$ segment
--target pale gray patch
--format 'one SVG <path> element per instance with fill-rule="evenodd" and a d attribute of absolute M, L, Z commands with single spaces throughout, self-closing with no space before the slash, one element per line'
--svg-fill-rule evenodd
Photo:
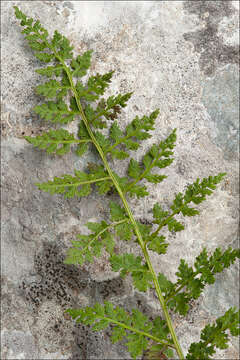
<path fill-rule="evenodd" d="M 236 157 L 238 151 L 239 139 L 239 74 L 236 66 L 229 66 L 229 67 L 220 72 L 213 78 L 206 80 L 203 86 L 202 101 L 206 108 L 214 125 L 212 128 L 212 136 L 216 144 L 223 150 L 225 159 Z"/>

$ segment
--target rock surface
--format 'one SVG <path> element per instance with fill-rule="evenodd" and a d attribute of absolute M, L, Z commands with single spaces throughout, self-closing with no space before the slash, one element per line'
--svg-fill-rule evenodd
<path fill-rule="evenodd" d="M 92 73 L 115 70 L 114 79 L 107 94 L 134 91 L 134 95 L 120 117 L 124 125 L 136 115 L 144 115 L 159 107 L 160 113 L 153 136 L 135 155 L 139 159 L 152 142 L 163 138 L 176 127 L 178 136 L 174 164 L 164 172 L 169 176 L 156 190 L 156 185 L 148 186 L 151 195 L 143 200 L 131 199 L 130 204 L 138 220 L 152 222 L 151 209 L 156 201 L 168 206 L 174 195 L 197 178 L 227 171 L 227 176 L 213 196 L 200 206 L 201 216 L 184 220 L 187 229 L 171 238 L 167 255 L 161 256 L 151 253 L 155 268 L 174 280 L 180 257 L 192 264 L 195 256 L 206 246 L 210 252 L 216 247 L 238 246 L 238 97 L 238 1 L 192 1 L 95 2 L 89 1 L 2 1 L 2 200 L 2 346 L 2 359 L 124 359 L 130 357 L 123 345 L 111 345 L 107 332 L 92 333 L 87 327 L 75 326 L 63 313 L 65 307 L 92 304 L 96 302 L 111 299 L 117 304 L 124 304 L 129 308 L 138 306 L 147 313 L 154 314 L 160 309 L 152 293 L 145 294 L 134 292 L 129 281 L 124 281 L 111 271 L 106 256 L 96 260 L 94 264 L 82 267 L 67 266 L 63 264 L 65 250 L 76 234 L 84 231 L 85 222 L 106 218 L 109 198 L 92 195 L 87 198 L 66 200 L 39 191 L 33 184 L 71 171 L 75 168 L 83 169 L 89 161 L 93 161 L 95 155 L 87 154 L 80 159 L 71 153 L 60 159 L 34 149 L 23 139 L 23 135 L 36 135 L 49 128 L 49 124 L 40 120 L 30 109 L 41 101 L 34 93 L 34 88 L 42 79 L 33 71 L 40 66 L 20 32 L 12 6 L 17 5 L 28 15 L 39 19 L 51 34 L 56 28 L 69 38 L 78 52 L 93 49 Z M 175 317 L 174 322 L 185 353 L 191 342 L 197 341 L 202 327 L 222 314 L 231 306 L 238 306 L 238 264 L 218 276 L 215 284 L 205 290 L 200 299 L 193 304 L 186 319 Z M 237 341 L 231 340 L 229 349 L 218 353 L 216 357 L 224 359 L 238 359 Z M 123 161 L 120 167 L 117 161 L 113 165 L 120 175 L 124 174 L 128 162 Z M 129 245 L 120 245 L 128 251 L 134 249 Z"/>

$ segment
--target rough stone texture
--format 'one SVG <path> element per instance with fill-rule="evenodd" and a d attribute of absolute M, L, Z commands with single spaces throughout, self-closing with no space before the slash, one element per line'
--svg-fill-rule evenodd
<path fill-rule="evenodd" d="M 221 70 L 216 73 L 215 76 L 207 80 L 206 81 L 203 88 L 202 101 L 206 108 L 210 116 L 209 120 L 214 122 L 212 137 L 214 138 L 214 142 L 224 151 L 224 157 L 231 159 L 232 157 L 237 155 L 239 143 L 239 111 L 238 100 L 239 102 L 238 69 L 236 66 L 229 65 L 228 69 Z"/>
<path fill-rule="evenodd" d="M 228 175 L 211 198 L 200 206 L 201 216 L 184 220 L 187 230 L 171 237 L 167 255 L 161 256 L 151 253 L 155 268 L 174 280 L 180 257 L 191 263 L 205 245 L 212 252 L 216 246 L 238 246 L 238 155 L 237 150 L 238 120 L 238 1 L 153 1 L 139 2 L 3 1 L 2 6 L 2 228 L 2 359 L 119 359 L 130 358 L 123 345 L 111 345 L 107 331 L 94 334 L 86 327 L 73 325 L 72 321 L 62 313 L 67 306 L 85 305 L 110 299 L 129 308 L 138 306 L 150 316 L 160 312 L 159 306 L 152 291 L 146 294 L 135 293 L 128 278 L 123 282 L 117 274 L 112 272 L 105 255 L 90 265 L 79 267 L 66 266 L 62 262 L 66 248 L 77 233 L 85 231 L 84 223 L 108 218 L 108 198 L 93 194 L 85 199 L 64 200 L 61 196 L 54 196 L 38 191 L 33 184 L 64 173 L 71 173 L 74 168 L 82 169 L 97 157 L 90 153 L 78 159 L 73 153 L 59 159 L 34 149 L 25 142 L 23 135 L 36 135 L 49 128 L 49 124 L 39 120 L 30 109 L 41 101 L 34 93 L 34 88 L 42 79 L 33 71 L 40 66 L 22 37 L 11 7 L 17 3 L 31 17 L 38 17 L 51 34 L 56 28 L 70 38 L 77 52 L 94 49 L 91 73 L 115 70 L 113 82 L 107 94 L 134 91 L 134 95 L 120 117 L 123 126 L 136 115 L 147 114 L 156 108 L 161 108 L 154 136 L 135 154 L 138 160 L 152 142 L 164 138 L 173 128 L 177 128 L 178 138 L 174 164 L 164 172 L 170 177 L 156 189 L 156 185 L 148 186 L 151 196 L 140 201 L 131 198 L 130 204 L 138 220 L 152 223 L 151 208 L 159 200 L 166 208 L 171 204 L 174 194 L 199 177 L 226 171 Z M 186 319 L 175 316 L 174 321 L 185 353 L 192 341 L 197 341 L 201 328 L 238 302 L 238 264 L 217 277 L 216 283 L 206 289 L 201 297 L 194 303 Z M 217 358 L 238 359 L 238 341 L 231 340 L 229 349 L 218 353 Z M 112 165 L 120 175 L 124 174 L 128 162 L 114 161 Z M 137 248 L 128 244 L 121 244 L 118 249 L 138 253 Z"/>
<path fill-rule="evenodd" d="M 227 31 L 230 26 L 227 24 L 223 25 L 226 19 L 234 21 L 236 26 L 232 25 L 235 31 L 237 30 L 237 13 L 234 9 L 234 4 L 230 1 L 208 1 L 202 0 L 198 1 L 187 1 L 184 3 L 184 7 L 189 13 L 194 14 L 202 21 L 202 29 L 184 35 L 185 39 L 193 43 L 195 51 L 201 53 L 199 65 L 206 75 L 212 75 L 218 66 L 220 65 L 239 62 L 239 55 L 238 44 L 228 44 L 224 38 L 224 33 L 227 33 Z M 234 38 L 234 36 L 232 35 L 226 37 Z M 219 23 L 221 24 L 219 30 Z"/>

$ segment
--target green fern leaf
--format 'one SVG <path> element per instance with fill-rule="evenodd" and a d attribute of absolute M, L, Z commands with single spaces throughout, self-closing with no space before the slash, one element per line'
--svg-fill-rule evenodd
<path fill-rule="evenodd" d="M 117 225 L 115 228 L 116 235 L 122 240 L 129 241 L 132 239 L 134 233 L 134 229 L 132 225 L 129 220 L 129 222 Z"/>
<path fill-rule="evenodd" d="M 66 124 L 74 120 L 75 116 L 77 116 L 80 112 L 70 111 L 68 108 L 67 104 L 66 104 L 61 100 L 60 99 L 57 103 L 50 101 L 45 104 L 43 104 L 36 106 L 33 110 L 43 119 L 55 123 L 60 122 L 58 123 Z"/>
<path fill-rule="evenodd" d="M 228 346 L 229 336 L 227 332 L 229 330 L 232 336 L 239 336 L 240 332 L 239 321 L 240 312 L 234 308 L 230 308 L 224 315 L 216 319 L 215 323 L 212 325 L 208 324 L 201 332 L 201 338 L 200 342 L 196 343 L 192 343 L 189 349 L 188 353 L 186 357 L 187 360 L 204 359 L 213 359 L 210 357 L 216 353 L 216 348 L 222 349 L 226 349 Z"/>
<path fill-rule="evenodd" d="M 75 60 L 74 58 L 71 62 L 71 68 L 73 69 L 72 74 L 72 76 L 77 77 L 84 77 L 82 76 L 86 75 L 87 71 L 89 68 L 91 64 L 91 58 L 92 50 L 87 50 L 82 56 L 78 55 Z M 79 95 L 80 97 L 80 94 Z"/>
<path fill-rule="evenodd" d="M 148 249 L 153 251 L 159 254 L 165 254 L 167 250 L 169 244 L 165 242 L 165 238 L 166 239 L 162 234 L 161 236 L 157 236 L 153 238 L 148 241 Z"/>
<path fill-rule="evenodd" d="M 110 129 L 110 136 L 113 140 L 117 141 L 123 134 L 123 133 L 119 127 L 116 121 L 114 121 Z"/>
<path fill-rule="evenodd" d="M 61 83 L 56 80 L 49 80 L 49 81 L 36 87 L 36 91 L 38 95 L 42 95 L 48 98 L 52 98 L 56 97 L 59 93 L 60 90 L 65 90 L 70 88 L 70 86 L 68 85 L 63 86 Z"/>
<path fill-rule="evenodd" d="M 169 307 L 174 309 L 184 316 L 187 312 L 189 308 L 188 302 L 193 299 L 197 299 L 200 295 L 207 284 L 213 284 L 215 281 L 215 275 L 234 263 L 237 258 L 240 258 L 240 250 L 229 247 L 224 252 L 220 248 L 216 248 L 212 256 L 208 256 L 207 251 L 205 248 L 196 259 L 194 265 L 195 269 L 186 264 L 185 260 L 181 259 L 177 274 L 178 279 L 174 286 L 174 288 L 168 293 L 166 297 Z M 180 292 L 183 288 L 184 292 Z"/>
<path fill-rule="evenodd" d="M 177 219 L 172 218 L 167 220 L 167 225 L 170 232 L 172 231 L 176 232 L 184 230 L 184 225 L 176 220 Z"/>
<path fill-rule="evenodd" d="M 205 178 L 201 181 L 198 179 L 192 184 L 187 187 L 185 194 L 179 193 L 176 196 L 171 207 L 172 213 L 167 212 L 163 211 L 159 204 L 155 204 L 153 210 L 154 222 L 160 226 L 158 228 L 152 235 L 154 238 L 164 225 L 168 226 L 169 231 L 173 231 L 175 232 L 180 231 L 184 229 L 184 225 L 176 220 L 174 217 L 177 214 L 181 213 L 185 216 L 194 216 L 199 214 L 199 211 L 197 209 L 187 206 L 191 203 L 198 204 L 205 200 L 206 200 L 206 195 L 211 195 L 216 186 L 222 179 L 226 175 L 225 173 L 221 173 L 216 176 L 210 176 L 207 178 Z"/>
<path fill-rule="evenodd" d="M 216 185 L 221 182 L 222 178 L 227 174 L 225 173 L 220 173 L 216 176 L 210 176 L 207 178 L 205 178 L 201 181 L 198 179 L 192 184 L 188 186 L 186 191 L 184 195 L 182 193 L 178 193 L 175 199 L 171 208 L 175 213 L 181 213 L 185 216 L 193 216 L 198 214 L 199 212 L 196 210 L 187 206 L 189 203 L 193 202 L 194 204 L 198 204 L 205 200 L 206 200 L 206 195 L 211 195 L 214 189 L 216 189 Z"/>
<path fill-rule="evenodd" d="M 155 143 L 145 155 L 142 162 L 138 162 L 132 159 L 130 160 L 128 170 L 128 175 L 134 179 L 134 181 L 128 183 L 125 189 L 125 191 L 130 193 L 131 195 L 135 194 L 139 197 L 142 197 L 148 195 L 145 187 L 137 185 L 136 184 L 143 179 L 145 179 L 151 182 L 156 183 L 163 181 L 167 177 L 164 175 L 160 175 L 152 174 L 151 171 L 154 167 L 163 168 L 171 164 L 173 159 L 168 157 L 174 153 L 167 149 L 171 149 L 175 146 L 176 136 L 176 128 L 168 137 L 165 141 L 161 141 L 157 146 Z"/>
<path fill-rule="evenodd" d="M 102 166 L 100 166 L 95 169 L 89 174 L 75 169 L 75 177 L 68 175 L 63 175 L 60 177 L 54 177 L 53 181 L 49 180 L 48 182 L 42 183 L 36 183 L 36 185 L 39 189 L 50 193 L 51 194 L 64 194 L 65 198 L 71 198 L 75 196 L 81 197 L 82 196 L 88 196 L 91 192 L 91 184 L 101 181 L 109 180 L 109 177 L 105 172 L 103 177 L 102 175 L 102 171 L 99 171 L 99 167 L 102 170 Z"/>
<path fill-rule="evenodd" d="M 95 257 L 100 257 L 104 247 L 110 255 L 114 253 L 113 252 L 115 244 L 113 237 L 109 230 L 115 226 L 115 223 L 111 224 L 107 224 L 105 221 L 101 221 L 101 223 L 87 223 L 87 228 L 93 232 L 89 235 L 84 235 L 80 234 L 76 236 L 80 239 L 76 241 L 72 241 L 73 248 L 68 249 L 67 256 L 64 262 L 66 264 L 78 264 L 82 265 L 87 262 L 92 262 Z"/>
<path fill-rule="evenodd" d="M 118 115 L 121 111 L 121 106 L 122 108 L 126 107 L 128 101 L 132 95 L 132 93 L 127 93 L 125 94 L 120 94 L 116 96 L 110 96 L 107 100 L 101 99 L 98 103 L 96 110 L 96 114 L 95 120 L 103 116 L 108 120 L 114 120 Z"/>
<path fill-rule="evenodd" d="M 72 58 L 72 51 L 73 47 L 71 47 L 68 39 L 57 31 L 54 32 L 53 40 L 47 41 L 48 34 L 47 30 L 42 27 L 39 21 L 36 21 L 33 25 L 33 18 L 28 19 L 16 6 L 14 8 L 16 17 L 21 20 L 21 24 L 24 28 L 22 32 L 24 34 L 26 34 L 26 39 L 28 40 L 29 46 L 35 51 L 35 56 L 41 61 L 47 63 L 53 60 L 55 57 L 60 58 L 63 60 L 70 59 Z M 48 52 L 42 52 L 47 49 Z"/>
<path fill-rule="evenodd" d="M 146 175 L 145 178 L 148 182 L 156 184 L 161 182 L 168 177 L 165 175 L 149 174 L 150 175 Z"/>
<path fill-rule="evenodd" d="M 101 133 L 98 131 L 94 133 L 96 139 L 99 144 L 102 148 L 103 152 L 105 152 L 105 151 L 109 145 L 109 139 Z"/>
<path fill-rule="evenodd" d="M 163 210 L 161 206 L 157 203 L 156 203 L 153 208 L 153 216 L 155 220 L 154 221 L 155 224 L 161 224 L 164 219 L 169 215 L 169 212 Z"/>
<path fill-rule="evenodd" d="M 138 179 L 141 173 L 141 169 L 139 164 L 136 160 L 132 159 L 131 159 L 129 164 L 128 171 L 128 175 L 133 178 L 136 179 Z"/>
<path fill-rule="evenodd" d="M 35 70 L 38 74 L 49 77 L 55 76 L 59 76 L 61 75 L 63 70 L 63 66 L 61 65 L 58 65 L 54 66 L 48 66 L 48 67 Z"/>
<path fill-rule="evenodd" d="M 23 34 L 26 34 L 26 37 L 29 43 L 29 46 L 34 50 L 43 50 L 47 46 L 45 42 L 48 36 L 48 33 L 46 29 L 42 27 L 39 21 L 37 20 L 33 25 L 33 19 L 31 18 L 27 18 L 25 14 L 22 13 L 20 9 L 16 6 L 14 6 L 16 18 L 21 20 L 21 21 L 20 25 L 24 27 L 22 31 Z"/>
<path fill-rule="evenodd" d="M 53 61 L 54 57 L 54 55 L 52 54 L 40 52 L 41 53 L 35 53 L 34 55 L 41 61 L 46 62 L 44 63 L 48 63 L 52 61 Z"/>
<path fill-rule="evenodd" d="M 87 130 L 85 125 L 83 121 L 81 120 L 79 123 L 78 131 L 78 135 L 79 139 L 83 139 L 82 140 L 86 139 L 90 139 L 90 137 Z"/>
<path fill-rule="evenodd" d="M 175 289 L 175 285 L 169 280 L 167 278 L 164 274 L 160 273 L 158 275 L 158 279 L 159 285 L 163 294 L 168 294 L 173 290 Z"/>
<path fill-rule="evenodd" d="M 114 158 L 116 153 L 118 154 L 119 151 L 123 152 L 117 148 L 119 146 L 125 146 L 126 150 L 137 150 L 140 146 L 137 140 L 142 140 L 150 138 L 152 136 L 147 132 L 154 129 L 154 123 L 159 113 L 159 110 L 155 110 L 150 116 L 145 116 L 140 119 L 137 117 L 127 126 L 125 132 L 120 129 L 116 121 L 112 125 L 110 129 L 110 138 L 116 142 L 108 148 L 107 152 L 111 153 Z M 124 157 L 117 157 L 120 159 L 124 159 L 130 155 L 125 151 L 124 152 L 127 155 Z"/>
<path fill-rule="evenodd" d="M 75 150 L 76 155 L 80 156 L 84 155 L 87 151 L 89 147 L 89 142 L 82 142 L 84 143 L 80 143 L 76 148 L 76 152 Z"/>
<path fill-rule="evenodd" d="M 92 177 L 98 179 L 107 177 L 106 179 L 99 182 L 96 182 L 96 186 L 98 191 L 100 195 L 107 193 L 113 186 L 112 180 L 108 177 L 107 172 L 105 170 L 103 166 L 92 163 L 89 163 L 88 166 L 89 171 Z"/>
<path fill-rule="evenodd" d="M 72 59 L 73 55 L 72 51 L 73 49 L 73 48 L 70 44 L 69 40 L 64 36 L 57 31 L 55 31 L 54 34 L 53 38 L 51 42 L 51 50 L 53 47 L 55 54 L 56 52 L 57 57 L 59 57 L 63 60 Z"/>
<path fill-rule="evenodd" d="M 147 189 L 145 185 L 140 186 L 142 185 L 133 185 L 132 187 L 132 184 L 130 189 L 128 186 L 124 189 L 126 193 L 127 191 L 131 197 L 135 195 L 137 196 L 137 198 L 145 197 L 145 196 L 149 195 L 149 191 L 148 193 Z"/>
<path fill-rule="evenodd" d="M 69 133 L 67 130 L 63 129 L 60 129 L 56 130 L 51 130 L 48 132 L 41 135 L 35 137 L 25 136 L 25 139 L 30 143 L 36 147 L 40 149 L 46 149 L 47 153 L 56 153 L 57 155 L 61 155 L 65 154 L 70 151 L 70 145 L 72 144 L 76 144 L 80 141 L 76 139 L 75 139 L 73 134 Z"/>
<path fill-rule="evenodd" d="M 158 318 L 154 319 L 153 323 L 149 320 L 147 316 L 142 313 L 137 309 L 132 309 L 131 313 L 127 313 L 123 308 L 117 306 L 115 307 L 109 302 L 104 302 L 104 306 L 97 303 L 92 307 L 87 307 L 80 309 L 68 309 L 66 312 L 78 323 L 92 326 L 92 330 L 97 331 L 105 329 L 111 324 L 111 341 L 114 343 L 118 342 L 126 338 L 128 350 L 132 358 L 136 359 L 137 357 L 142 355 L 143 351 L 147 349 L 148 343 L 148 339 L 152 339 L 157 343 L 161 343 L 162 345 L 167 347 L 172 344 L 168 333 L 165 321 Z"/>
<path fill-rule="evenodd" d="M 120 160 L 123 160 L 129 157 L 129 154 L 124 151 L 115 149 L 111 151 L 111 153 L 112 157 Z"/>
<path fill-rule="evenodd" d="M 113 271 L 120 271 L 120 276 L 125 277 L 130 272 L 132 277 L 134 286 L 140 291 L 144 292 L 150 287 L 152 287 L 152 275 L 148 269 L 146 264 L 142 265 L 142 257 L 136 256 L 132 254 L 128 254 L 118 255 L 114 254 L 109 258 Z"/>
<path fill-rule="evenodd" d="M 77 88 L 78 94 L 80 98 L 83 98 L 88 101 L 94 101 L 100 98 L 99 97 L 99 96 L 104 94 L 105 90 L 109 85 L 111 81 L 112 76 L 114 72 L 112 71 L 103 75 L 97 74 L 94 76 L 89 77 L 86 88 L 81 82 L 77 82 Z"/>
<path fill-rule="evenodd" d="M 123 219 L 126 218 L 126 213 L 124 209 L 119 205 L 116 203 L 112 201 L 110 201 L 110 208 L 111 220 L 114 221 L 118 221 Z"/>
<path fill-rule="evenodd" d="M 85 114 L 89 124 L 91 124 L 94 128 L 98 128 L 102 129 L 107 127 L 106 122 L 104 121 L 100 118 L 96 117 L 96 111 L 88 104 L 85 108 Z"/>

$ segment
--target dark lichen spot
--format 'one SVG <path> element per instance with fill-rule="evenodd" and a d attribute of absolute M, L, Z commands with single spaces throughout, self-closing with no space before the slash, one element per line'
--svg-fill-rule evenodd
<path fill-rule="evenodd" d="M 188 13 L 197 15 L 201 21 L 205 20 L 205 26 L 203 29 L 187 33 L 184 34 L 184 39 L 193 43 L 195 52 L 200 53 L 199 65 L 204 74 L 209 76 L 215 73 L 216 68 L 220 65 L 234 63 L 239 64 L 239 51 L 237 46 L 224 45 L 222 37 L 218 35 L 218 24 L 224 17 L 231 16 L 235 11 L 230 1 L 206 1 L 200 0 L 198 1 L 184 1 L 184 8 Z"/>

